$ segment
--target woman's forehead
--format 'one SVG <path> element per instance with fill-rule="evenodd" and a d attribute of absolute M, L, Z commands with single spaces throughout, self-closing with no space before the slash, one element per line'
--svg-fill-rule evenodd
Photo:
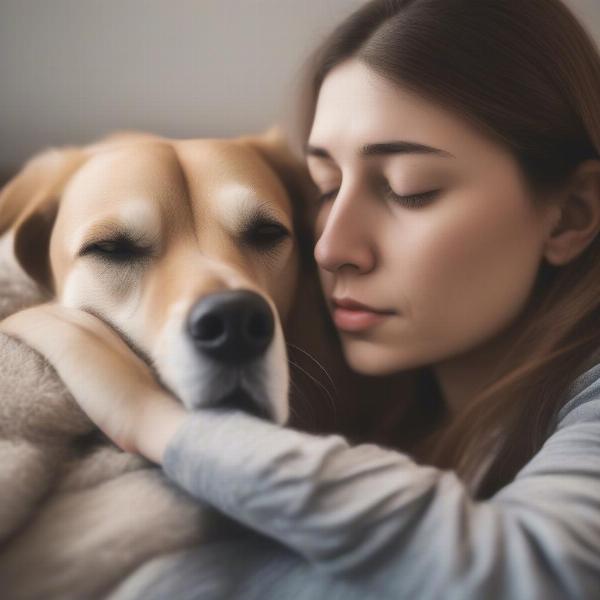
<path fill-rule="evenodd" d="M 319 93 L 313 121 L 306 148 L 320 148 L 333 155 L 342 151 L 350 151 L 354 154 L 369 154 L 365 149 L 392 143 L 405 146 L 410 152 L 442 157 L 478 156 L 491 151 L 504 152 L 504 149 L 485 136 L 464 118 L 439 104 L 384 78 L 359 61 L 351 60 L 335 67 L 325 79 Z M 318 155 L 314 152 L 306 154 Z"/>

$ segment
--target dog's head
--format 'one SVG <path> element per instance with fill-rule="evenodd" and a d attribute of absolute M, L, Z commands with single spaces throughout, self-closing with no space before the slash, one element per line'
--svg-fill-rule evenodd
<path fill-rule="evenodd" d="M 188 408 L 231 403 L 284 423 L 288 418 L 286 354 L 282 326 L 290 311 L 297 288 L 304 223 L 300 219 L 307 212 L 301 204 L 312 189 L 304 167 L 293 157 L 276 131 L 261 136 L 230 139 L 171 140 L 148 135 L 122 134 L 87 147 L 50 150 L 30 161 L 0 194 L 0 235 L 9 236 L 18 263 L 29 276 L 50 291 L 59 303 L 92 312 L 116 329 L 136 352 L 154 367 L 160 381 L 174 392 Z"/>

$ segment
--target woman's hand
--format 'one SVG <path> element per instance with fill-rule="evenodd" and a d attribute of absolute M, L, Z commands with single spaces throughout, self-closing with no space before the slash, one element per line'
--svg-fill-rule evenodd
<path fill-rule="evenodd" d="M 83 311 L 54 304 L 43 304 L 11 315 L 0 323 L 0 331 L 19 339 L 39 352 L 50 362 L 83 410 L 98 427 L 123 450 L 142 454 L 152 461 L 160 463 L 167 444 L 186 415 L 185 409 L 156 382 L 149 368 L 125 343 L 113 330 L 96 317 Z"/>

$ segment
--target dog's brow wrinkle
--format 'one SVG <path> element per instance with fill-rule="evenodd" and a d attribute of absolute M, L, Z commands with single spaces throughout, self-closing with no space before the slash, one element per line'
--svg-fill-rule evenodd
<path fill-rule="evenodd" d="M 178 171 L 183 189 L 184 197 L 186 202 L 184 203 L 188 208 L 191 221 L 194 222 L 196 218 L 193 205 L 193 201 L 192 190 L 188 173 L 184 167 L 184 163 L 180 154 L 175 146 L 171 146 L 175 159 L 175 164 Z"/>

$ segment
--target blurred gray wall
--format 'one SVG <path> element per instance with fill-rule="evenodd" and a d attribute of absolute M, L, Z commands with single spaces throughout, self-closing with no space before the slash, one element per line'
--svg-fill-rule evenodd
<path fill-rule="evenodd" d="M 173 137 L 224 136 L 261 130 L 281 117 L 293 96 L 299 71 L 308 53 L 335 23 L 361 4 L 361 0 L 0 0 L 0 178 L 13 171 L 23 160 L 40 149 L 52 145 L 86 142 L 117 129 L 142 129 Z M 600 0 L 567 0 L 582 17 L 585 25 L 600 38 Z"/>

